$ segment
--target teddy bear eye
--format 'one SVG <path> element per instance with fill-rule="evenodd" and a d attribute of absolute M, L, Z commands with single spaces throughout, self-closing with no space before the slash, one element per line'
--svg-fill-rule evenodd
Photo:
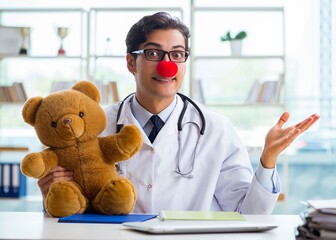
<path fill-rule="evenodd" d="M 51 125 L 54 129 L 55 128 L 57 127 L 57 122 L 53 121 L 52 120 Z"/>
<path fill-rule="evenodd" d="M 84 117 L 84 113 L 83 112 L 79 112 L 79 115 L 82 119 Z"/>

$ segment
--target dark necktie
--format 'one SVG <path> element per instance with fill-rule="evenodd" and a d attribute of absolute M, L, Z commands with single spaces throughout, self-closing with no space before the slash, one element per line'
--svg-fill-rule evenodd
<path fill-rule="evenodd" d="M 161 129 L 163 127 L 164 123 L 158 115 L 153 115 L 150 119 L 151 123 L 152 121 L 153 127 L 151 133 L 149 135 L 149 140 L 150 140 L 152 144 L 154 140 Z"/>

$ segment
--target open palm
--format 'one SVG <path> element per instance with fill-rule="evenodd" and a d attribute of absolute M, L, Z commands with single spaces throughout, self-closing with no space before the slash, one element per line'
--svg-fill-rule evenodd
<path fill-rule="evenodd" d="M 288 121 L 289 117 L 290 116 L 288 112 L 284 112 L 281 116 L 278 121 L 270 130 L 267 134 L 265 140 L 265 145 L 262 154 L 261 158 L 262 164 L 265 168 L 274 168 L 276 164 L 276 160 L 279 154 L 284 150 L 296 139 L 298 135 L 310 128 L 319 118 L 318 114 L 314 114 L 302 121 L 292 126 L 283 129 L 284 124 Z"/>

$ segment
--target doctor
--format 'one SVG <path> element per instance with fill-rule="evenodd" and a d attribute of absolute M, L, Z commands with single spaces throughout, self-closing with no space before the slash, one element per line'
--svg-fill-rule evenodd
<path fill-rule="evenodd" d="M 182 84 L 186 70 L 189 30 L 183 23 L 166 13 L 161 12 L 143 18 L 131 27 L 126 39 L 127 51 L 126 61 L 128 70 L 134 75 L 136 83 L 136 92 L 127 97 L 121 104 L 114 105 L 106 109 L 108 125 L 102 135 L 115 134 L 123 125 L 136 124 L 142 131 L 143 145 L 140 151 L 129 160 L 119 164 L 119 173 L 130 179 L 137 190 L 137 201 L 134 212 L 149 213 L 157 213 L 162 209 L 186 210 L 238 211 L 247 214 L 270 214 L 274 207 L 281 189 L 280 181 L 275 168 L 278 155 L 295 140 L 298 135 L 307 129 L 320 118 L 314 114 L 298 124 L 285 128 L 283 126 L 289 118 L 289 114 L 285 112 L 274 127 L 268 132 L 259 165 L 254 173 L 250 163 L 248 153 L 235 132 L 233 127 L 227 118 L 191 101 L 185 97 L 177 94 Z M 72 180 L 72 173 L 57 166 L 45 177 L 38 182 L 44 197 L 51 183 L 63 179 Z M 157 115 L 160 119 L 151 120 L 152 115 Z"/>

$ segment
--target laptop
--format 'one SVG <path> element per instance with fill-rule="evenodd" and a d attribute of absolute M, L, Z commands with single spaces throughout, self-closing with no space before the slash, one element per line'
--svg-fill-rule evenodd
<path fill-rule="evenodd" d="M 128 222 L 121 224 L 125 227 L 129 229 L 148 233 L 155 234 L 166 234 L 189 233 L 231 233 L 254 232 L 259 232 L 268 231 L 278 227 L 277 225 L 247 221 L 160 221 L 156 219 L 143 222 Z"/>

